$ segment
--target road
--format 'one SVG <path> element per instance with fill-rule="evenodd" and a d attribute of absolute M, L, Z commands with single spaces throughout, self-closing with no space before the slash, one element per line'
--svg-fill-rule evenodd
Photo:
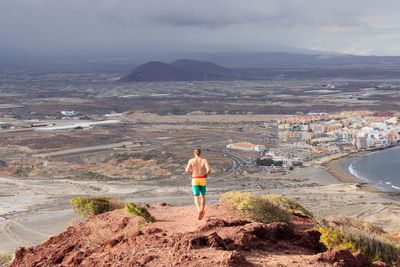
<path fill-rule="evenodd" d="M 83 153 L 92 152 L 96 152 L 115 148 L 119 148 L 132 145 L 136 143 L 134 142 L 120 142 L 122 143 L 117 143 L 102 145 L 93 146 L 89 147 L 85 147 L 73 149 L 62 150 L 54 152 L 45 153 L 37 154 L 33 155 L 33 157 L 43 158 L 70 155 Z"/>

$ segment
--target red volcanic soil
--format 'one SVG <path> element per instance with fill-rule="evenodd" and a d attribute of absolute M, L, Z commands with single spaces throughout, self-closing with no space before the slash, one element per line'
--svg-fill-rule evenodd
<path fill-rule="evenodd" d="M 205 218 L 198 222 L 195 207 L 175 207 L 165 204 L 158 204 L 148 208 L 156 219 L 155 223 L 148 224 L 140 217 L 126 215 L 123 210 L 116 210 L 96 216 L 90 218 L 86 221 L 70 227 L 64 232 L 33 248 L 22 248 L 17 251 L 15 259 L 9 266 L 137 266 L 292 266 L 374 266 L 360 254 L 352 254 L 347 251 L 328 251 L 319 241 L 320 233 L 313 230 L 314 222 L 309 218 L 293 217 L 293 224 L 279 223 L 264 224 L 236 219 L 218 205 L 208 206 Z"/>

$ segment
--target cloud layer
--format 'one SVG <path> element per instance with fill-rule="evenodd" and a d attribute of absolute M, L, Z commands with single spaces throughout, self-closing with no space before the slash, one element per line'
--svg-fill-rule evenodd
<path fill-rule="evenodd" d="M 400 20 L 400 1 L 394 0 L 345 0 L 328 1 L 314 0 L 254 0 L 250 1 L 228 0 L 0 0 L 0 48 L 35 53 L 52 53 L 56 52 L 75 53 L 162 51 L 266 51 L 281 46 L 361 54 L 400 55 Z"/>

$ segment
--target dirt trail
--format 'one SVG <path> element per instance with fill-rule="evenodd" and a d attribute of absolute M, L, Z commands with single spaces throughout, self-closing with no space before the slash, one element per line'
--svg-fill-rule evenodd
<path fill-rule="evenodd" d="M 150 213 L 158 220 L 152 226 L 162 229 L 171 233 L 176 233 L 193 232 L 197 230 L 200 226 L 204 225 L 207 219 L 218 219 L 222 218 L 227 219 L 235 219 L 225 211 L 218 206 L 214 205 L 210 205 L 206 208 L 206 212 L 205 216 L 203 220 L 197 220 L 198 215 L 195 206 L 189 206 L 181 207 L 177 208 L 164 203 L 165 204 L 157 204 L 149 208 Z"/>

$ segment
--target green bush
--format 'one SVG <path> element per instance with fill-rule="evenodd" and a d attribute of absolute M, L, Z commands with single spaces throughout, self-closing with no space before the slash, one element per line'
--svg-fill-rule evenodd
<path fill-rule="evenodd" d="M 126 214 L 131 215 L 135 215 L 143 217 L 146 221 L 147 222 L 154 222 L 155 220 L 155 219 L 145 207 L 138 205 L 134 203 L 128 203 L 127 205 L 126 203 L 124 210 Z"/>
<path fill-rule="evenodd" d="M 114 178 L 101 174 L 92 171 L 88 171 L 84 173 L 78 178 L 85 180 L 89 180 L 104 181 L 112 180 Z"/>
<path fill-rule="evenodd" d="M 353 252 L 357 250 L 354 243 L 354 240 L 350 238 L 343 232 L 339 230 L 328 227 L 323 227 L 321 226 L 316 228 L 321 234 L 320 241 L 328 248 L 336 249 L 340 250 L 341 249 L 349 249 Z"/>
<path fill-rule="evenodd" d="M 224 194 L 223 194 L 220 200 L 221 205 L 225 208 L 232 211 L 235 215 L 241 218 L 264 223 L 281 222 L 290 222 L 291 218 L 290 214 L 285 210 L 274 204 L 270 202 L 267 198 L 259 196 L 255 196 L 249 193 L 237 192 L 229 192 Z"/>
<path fill-rule="evenodd" d="M 4 254 L 0 254 L 0 266 L 2 266 L 8 264 L 10 261 L 11 263 L 12 258 L 12 254 L 10 253 L 2 253 Z"/>
<path fill-rule="evenodd" d="M 263 198 L 267 200 L 271 203 L 276 205 L 292 214 L 299 215 L 311 218 L 313 217 L 313 214 L 296 202 L 283 196 L 279 195 L 275 195 L 271 194 L 272 195 L 266 195 L 262 196 Z"/>
<path fill-rule="evenodd" d="M 13 171 L 12 176 L 21 178 L 24 177 L 28 177 L 30 172 L 34 169 L 31 167 L 26 167 L 20 166 L 18 167 Z"/>
<path fill-rule="evenodd" d="M 70 202 L 75 213 L 82 216 L 86 217 L 99 214 L 113 210 L 115 207 L 112 203 L 112 199 L 104 197 L 77 197 L 71 199 Z"/>
<path fill-rule="evenodd" d="M 327 248 L 340 249 L 349 249 L 353 252 L 359 251 L 373 261 L 380 260 L 394 266 L 399 266 L 400 262 L 400 249 L 388 240 L 381 236 L 374 234 L 369 234 L 365 232 L 353 232 L 349 230 L 345 230 L 344 228 L 338 228 L 326 226 L 320 226 L 316 228 L 321 234 L 320 240 Z"/>

